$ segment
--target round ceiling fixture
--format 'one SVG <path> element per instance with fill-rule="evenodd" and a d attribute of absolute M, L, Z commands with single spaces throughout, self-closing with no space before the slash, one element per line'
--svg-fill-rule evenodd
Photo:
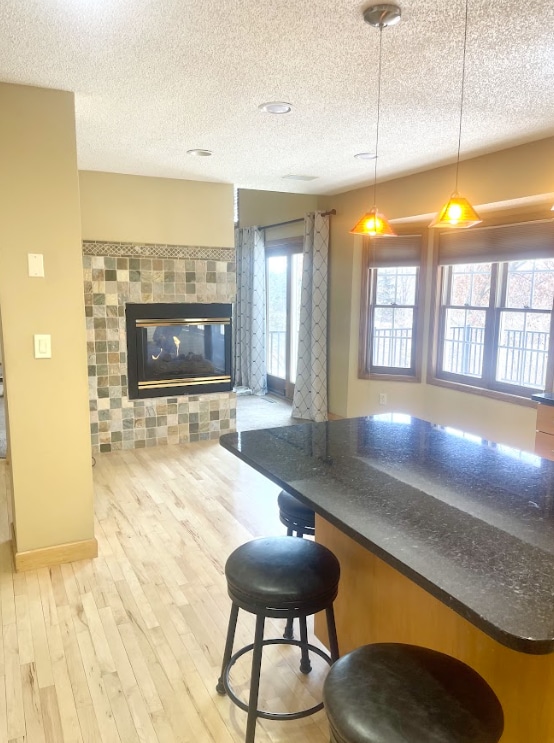
<path fill-rule="evenodd" d="M 376 153 L 372 152 L 361 152 L 356 154 L 355 153 L 354 157 L 361 160 L 373 160 L 377 158 L 377 157 Z"/>
<path fill-rule="evenodd" d="M 207 149 L 195 148 L 197 149 L 193 149 L 187 150 L 187 154 L 192 156 L 201 157 L 207 157 L 212 156 L 213 152 Z"/>
<path fill-rule="evenodd" d="M 379 28 L 393 26 L 400 22 L 401 18 L 401 8 L 395 4 L 378 4 L 369 7 L 364 11 L 363 15 L 365 22 L 374 27 Z"/>
<path fill-rule="evenodd" d="M 268 113 L 275 114 L 284 114 L 289 113 L 292 109 L 292 104 L 286 102 L 278 101 L 274 101 L 258 105 L 258 109 Z"/>

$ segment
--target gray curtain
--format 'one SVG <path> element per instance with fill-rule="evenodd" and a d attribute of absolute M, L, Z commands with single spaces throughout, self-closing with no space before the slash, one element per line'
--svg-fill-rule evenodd
<path fill-rule="evenodd" d="M 319 422 L 327 420 L 328 403 L 327 398 L 327 340 L 329 217 L 318 213 L 306 214 L 305 225 L 299 337 L 297 375 L 293 400 L 292 416 Z"/>
<path fill-rule="evenodd" d="M 255 395 L 267 394 L 266 357 L 266 301 L 264 233 L 256 227 L 235 229 L 236 268 L 237 278 L 237 297 L 235 306 L 234 329 L 234 367 L 235 385 L 250 388 Z"/>

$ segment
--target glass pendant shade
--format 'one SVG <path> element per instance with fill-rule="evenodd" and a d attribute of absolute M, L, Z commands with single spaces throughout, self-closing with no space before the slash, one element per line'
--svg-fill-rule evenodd
<path fill-rule="evenodd" d="M 460 196 L 455 192 L 436 217 L 428 227 L 449 228 L 468 228 L 480 223 L 481 219 L 473 207 L 466 198 Z"/>
<path fill-rule="evenodd" d="M 350 231 L 350 234 L 372 236 L 397 236 L 384 214 L 377 211 L 377 207 L 374 207 L 363 216 Z"/>

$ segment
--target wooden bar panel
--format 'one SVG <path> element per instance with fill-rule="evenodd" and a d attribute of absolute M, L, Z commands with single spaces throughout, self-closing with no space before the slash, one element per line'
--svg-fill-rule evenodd
<path fill-rule="evenodd" d="M 549 434 L 541 431 L 536 431 L 535 448 L 535 452 L 538 456 L 552 460 L 554 460 L 554 435 Z"/>
<path fill-rule="evenodd" d="M 516 652 L 498 643 L 431 595 L 320 517 L 316 515 L 316 540 L 330 548 L 341 562 L 341 583 L 335 607 L 340 651 L 342 655 L 364 644 L 378 642 L 404 642 L 427 647 L 446 653 L 467 663 L 485 678 L 499 697 L 505 713 L 505 731 L 500 743 L 554 743 L 554 654 L 538 656 Z M 316 634 L 325 643 L 324 614 L 316 616 Z"/>
<path fill-rule="evenodd" d="M 554 434 L 554 405 L 540 404 L 537 407 L 537 430 L 549 434 Z"/>

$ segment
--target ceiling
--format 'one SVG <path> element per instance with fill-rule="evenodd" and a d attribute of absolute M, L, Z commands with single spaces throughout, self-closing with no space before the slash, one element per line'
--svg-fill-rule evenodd
<path fill-rule="evenodd" d="M 372 182 L 374 162 L 354 159 L 357 152 L 374 150 L 379 32 L 362 21 L 362 9 L 373 3 L 351 0 L 95 0 L 2 0 L 0 7 L 0 80 L 75 91 L 79 169 L 234 183 L 238 187 L 328 195 Z M 465 0 L 403 0 L 401 24 L 383 31 L 383 65 L 378 173 L 380 180 L 456 161 L 458 135 Z M 463 158 L 554 135 L 554 1 L 528 0 L 527 5 L 509 0 L 469 0 L 465 101 L 461 149 Z M 294 104 L 291 114 L 271 115 L 257 110 L 260 103 L 282 100 Z M 190 148 L 210 148 L 214 156 L 199 158 L 185 154 Z M 301 182 L 282 178 L 288 175 L 316 176 L 315 180 Z"/>

